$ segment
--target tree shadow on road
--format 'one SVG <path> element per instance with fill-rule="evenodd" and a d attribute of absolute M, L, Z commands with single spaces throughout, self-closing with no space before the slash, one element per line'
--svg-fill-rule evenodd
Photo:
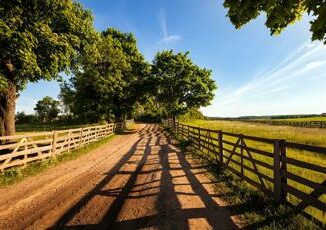
<path fill-rule="evenodd" d="M 234 222 L 233 216 L 241 213 L 219 204 L 217 200 L 229 194 L 215 193 L 206 188 L 213 185 L 218 185 L 219 181 L 202 181 L 203 175 L 207 170 L 207 164 L 195 164 L 174 146 L 169 135 L 158 126 L 147 125 L 139 133 L 139 139 L 121 159 L 94 188 L 66 212 L 51 229 L 136 229 L 145 228 L 168 229 L 191 229 L 195 228 L 228 229 L 235 229 L 239 228 Z M 99 205 L 104 205 L 101 216 L 94 219 L 88 223 L 81 219 L 83 210 L 97 203 L 92 203 L 93 199 L 98 199 Z M 155 207 L 147 213 L 138 212 L 142 207 L 144 199 L 149 201 L 154 200 Z M 110 183 L 114 180 L 123 180 L 123 187 L 110 187 Z M 122 216 L 129 211 L 135 211 L 132 219 Z M 130 203 L 139 205 L 132 210 L 127 209 Z M 125 165 L 133 169 L 126 170 Z M 92 212 L 87 214 L 92 217 Z M 145 178 L 144 182 L 139 178 Z M 103 199 L 111 199 L 110 202 Z"/>

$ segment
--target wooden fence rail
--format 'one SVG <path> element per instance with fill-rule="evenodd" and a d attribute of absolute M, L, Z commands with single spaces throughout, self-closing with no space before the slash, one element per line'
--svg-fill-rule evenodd
<path fill-rule="evenodd" d="M 29 162 L 33 162 L 47 159 L 65 152 L 80 148 L 90 143 L 100 140 L 113 134 L 118 127 L 119 129 L 119 124 L 109 124 L 105 125 L 95 126 L 81 128 L 48 132 L 32 133 L 20 135 L 0 137 L 0 142 L 5 144 L 0 144 L 0 171 L 2 172 L 7 169 L 18 166 L 26 166 Z"/>
<path fill-rule="evenodd" d="M 274 197 L 277 202 L 282 203 L 288 203 L 295 207 L 295 211 L 313 218 L 326 225 L 326 148 L 312 146 L 288 142 L 284 140 L 279 140 L 250 136 L 225 132 L 221 130 L 214 130 L 201 128 L 173 122 L 172 120 L 162 120 L 163 125 L 172 128 L 175 133 L 183 138 L 191 141 L 194 147 L 207 157 L 224 167 L 264 193 L 269 196 Z M 305 161 L 305 157 L 300 156 L 311 156 L 313 163 Z"/>

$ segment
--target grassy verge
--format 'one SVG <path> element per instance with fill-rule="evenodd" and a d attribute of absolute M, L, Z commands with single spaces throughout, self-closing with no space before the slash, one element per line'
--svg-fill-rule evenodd
<path fill-rule="evenodd" d="M 253 188 L 241 179 L 233 174 L 225 170 L 216 164 L 216 159 L 191 147 L 191 142 L 180 138 L 174 135 L 172 131 L 169 128 L 168 131 L 179 141 L 179 147 L 184 153 L 192 155 L 198 160 L 208 166 L 208 171 L 209 171 L 213 181 L 218 181 L 218 186 L 216 186 L 217 192 L 227 195 L 222 198 L 229 203 L 227 207 L 231 212 L 231 213 L 238 216 L 245 227 L 245 229 L 324 229 L 320 226 L 313 221 L 306 218 L 300 214 L 296 214 L 292 208 L 286 205 L 279 205 L 275 203 L 271 197 L 267 197 L 261 192 Z"/>
<path fill-rule="evenodd" d="M 73 160 L 77 158 L 82 155 L 86 154 L 95 149 L 105 144 L 116 136 L 115 134 L 99 141 L 90 144 L 78 149 L 57 156 L 46 160 L 41 162 L 37 162 L 29 164 L 26 168 L 15 168 L 7 170 L 0 175 L 0 187 L 3 187 L 23 180 L 24 178 L 38 174 L 45 171 L 45 170 L 58 165 L 63 162 Z"/>

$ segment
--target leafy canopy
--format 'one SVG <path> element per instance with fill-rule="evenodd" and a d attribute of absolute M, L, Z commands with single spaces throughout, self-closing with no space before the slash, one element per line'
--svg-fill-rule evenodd
<path fill-rule="evenodd" d="M 131 33 L 123 33 L 115 29 L 110 28 L 101 33 L 93 47 L 89 49 L 83 60 L 83 69 L 77 72 L 75 76 L 71 79 L 71 87 L 63 85 L 61 94 L 66 102 L 72 104 L 70 99 L 72 94 L 75 97 L 73 108 L 75 114 L 82 114 L 95 121 L 97 120 L 108 119 L 114 114 L 117 119 L 124 114 L 128 113 L 143 94 L 142 89 L 143 82 L 149 71 L 149 66 L 144 59 L 137 47 L 136 40 Z"/>
<path fill-rule="evenodd" d="M 312 32 L 312 40 L 320 40 L 326 42 L 326 0 L 225 0 L 224 5 L 228 10 L 228 16 L 237 29 L 239 28 L 253 19 L 257 18 L 262 12 L 266 13 L 267 19 L 265 24 L 270 30 L 272 35 L 274 34 L 278 34 L 289 25 L 301 19 L 302 15 L 307 12 L 314 16 L 310 23 L 311 23 L 310 31 Z"/>
<path fill-rule="evenodd" d="M 68 71 L 70 67 L 77 68 L 77 57 L 82 51 L 84 47 L 91 43 L 95 34 L 91 12 L 83 9 L 81 5 L 71 0 L 13 0 L 7 1 L 3 0 L 0 4 L 0 61 L 2 65 L 9 63 L 14 73 L 15 77 L 9 79 L 4 68 L 0 68 L 0 90 L 4 91 L 9 81 L 13 82 L 19 90 L 23 89 L 28 82 L 35 82 L 41 79 L 50 80 L 59 78 L 58 73 L 64 71 Z"/>
<path fill-rule="evenodd" d="M 45 122 L 49 122 L 56 118 L 60 112 L 60 107 L 59 109 L 60 103 L 60 102 L 48 96 L 38 101 L 34 109 L 36 112 L 37 117 L 42 121 Z"/>
<path fill-rule="evenodd" d="M 211 77 L 211 71 L 193 64 L 187 53 L 180 53 L 174 54 L 173 51 L 164 51 L 157 54 L 154 60 L 152 69 L 153 81 L 152 85 L 156 87 L 157 100 L 165 106 L 167 111 L 170 115 L 175 116 L 185 113 L 191 109 L 209 105 L 214 96 L 213 92 L 216 88 L 215 82 Z"/>

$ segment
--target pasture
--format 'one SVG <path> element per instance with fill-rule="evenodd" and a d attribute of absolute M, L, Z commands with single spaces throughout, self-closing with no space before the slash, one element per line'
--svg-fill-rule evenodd
<path fill-rule="evenodd" d="M 324 116 L 320 117 L 314 117 L 300 118 L 296 118 L 280 119 L 272 119 L 273 122 L 273 120 L 282 121 L 297 122 L 303 122 L 318 121 L 326 121 L 326 117 Z"/>
<path fill-rule="evenodd" d="M 246 136 L 251 136 L 260 138 L 284 140 L 288 143 L 295 143 L 322 147 L 326 147 L 326 130 L 322 129 L 303 128 L 280 126 L 273 126 L 265 124 L 240 122 L 238 121 L 216 121 L 194 120 L 185 123 L 188 125 L 213 130 L 221 130 L 226 133 L 223 136 L 223 151 L 224 161 L 232 169 L 252 180 L 260 185 L 264 185 L 264 189 L 275 191 L 273 181 L 275 177 L 273 169 L 273 142 L 270 143 L 249 138 L 249 139 L 244 138 L 245 143 L 238 142 L 238 134 L 242 134 Z M 295 193 L 302 197 L 306 194 L 311 194 L 316 193 L 314 187 L 320 187 L 320 184 L 325 184 L 325 174 L 321 172 L 296 165 L 288 164 L 285 173 L 291 175 L 287 179 L 287 184 L 296 190 Z M 326 168 L 326 155 L 307 150 L 304 150 L 290 147 L 286 149 L 286 157 L 319 167 Z M 302 209 L 310 215 L 324 223 L 326 222 L 325 212 L 309 205 Z M 295 206 L 302 206 L 301 201 L 298 197 L 288 192 L 286 198 L 289 202 Z M 213 140 L 216 146 L 218 137 L 206 138 L 206 131 L 202 130 L 200 133 L 202 145 L 208 144 L 206 147 L 211 147 L 207 141 L 209 139 Z M 322 193 L 315 201 L 326 202 L 326 195 Z M 208 148 L 204 148 L 202 152 L 213 157 L 212 151 Z M 193 138 L 198 137 L 194 128 Z M 309 185 L 300 183 L 303 181 L 308 181 Z"/>
<path fill-rule="evenodd" d="M 228 132 L 242 134 L 261 137 L 265 138 L 280 139 L 284 139 L 288 141 L 304 144 L 317 146 L 322 147 L 326 147 L 326 129 L 304 128 L 299 127 L 279 126 L 274 126 L 266 124 L 260 123 L 252 123 L 237 121 L 225 121 L 217 120 L 213 121 L 201 120 L 194 120 L 186 122 L 181 122 L 189 125 L 196 126 L 204 128 L 220 130 L 218 129 Z"/>

